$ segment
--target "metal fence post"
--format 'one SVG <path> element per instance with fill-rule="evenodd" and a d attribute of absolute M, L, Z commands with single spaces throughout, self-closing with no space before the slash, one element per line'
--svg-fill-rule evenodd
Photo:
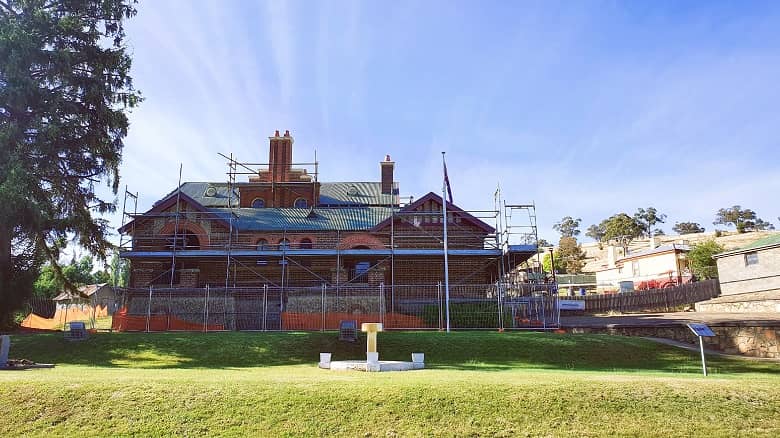
<path fill-rule="evenodd" d="M 502 293 L 501 282 L 497 281 L 496 283 L 497 297 L 498 323 L 498 329 L 502 331 L 504 328 L 503 323 L 502 300 Z"/>
<path fill-rule="evenodd" d="M 384 298 L 384 283 L 380 281 L 379 288 L 379 311 L 380 321 L 383 325 L 384 327 L 385 323 L 385 319 Z"/>
<path fill-rule="evenodd" d="M 442 286 L 441 282 L 437 282 L 437 299 L 439 318 L 439 330 L 443 330 L 443 323 L 442 318 L 443 320 L 442 297 Z"/>
<path fill-rule="evenodd" d="M 152 285 L 150 285 L 149 288 L 149 296 L 147 305 L 146 324 L 146 332 L 148 333 L 150 330 L 150 314 L 151 310 L 152 292 Z M 66 313 L 67 315 L 67 311 L 66 309 Z"/>
<path fill-rule="evenodd" d="M 263 303 L 262 324 L 262 329 L 263 331 L 267 331 L 266 321 L 267 319 L 267 306 L 268 302 L 267 298 L 268 290 L 268 285 L 264 283 L 263 290 Z"/>
<path fill-rule="evenodd" d="M 321 292 L 322 318 L 322 322 L 321 331 L 325 331 L 326 325 L 326 284 L 322 282 L 321 288 Z"/>
<path fill-rule="evenodd" d="M 204 333 L 208 331 L 207 323 L 208 319 L 208 310 L 209 290 L 209 286 L 207 283 L 204 295 L 204 310 L 203 329 Z"/>

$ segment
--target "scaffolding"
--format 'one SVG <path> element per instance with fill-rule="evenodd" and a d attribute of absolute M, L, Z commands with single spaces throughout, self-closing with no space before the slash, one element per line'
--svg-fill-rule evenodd
<path fill-rule="evenodd" d="M 353 207 L 378 214 L 388 226 L 370 231 L 338 229 L 312 232 L 284 228 L 275 233 L 276 244 L 238 225 L 244 211 L 238 193 L 244 183 L 236 181 L 240 175 L 258 176 L 264 170 L 270 173 L 271 163 L 242 163 L 232 155 L 218 154 L 228 162 L 227 182 L 208 186 L 225 200 L 218 208 L 194 208 L 187 206 L 180 175 L 177 190 L 164 199 L 171 205 L 141 214 L 137 213 L 137 195 L 125 190 L 125 201 L 120 249 L 123 258 L 134 260 L 134 274 L 153 271 L 155 276 L 147 276 L 148 287 L 123 289 L 126 302 L 124 318 L 145 314 L 143 329 L 151 332 L 162 326 L 155 314 L 165 314 L 165 328 L 193 329 L 212 330 L 329 329 L 337 327 L 337 319 L 357 315 L 380 319 L 390 328 L 441 328 L 443 310 L 442 273 L 444 243 L 442 210 L 434 204 L 408 211 L 413 202 L 401 203 L 397 191 L 385 205 L 357 206 L 313 206 L 306 210 L 308 218 L 327 217 Z M 519 283 L 510 275 L 520 262 L 538 253 L 535 204 L 506 204 L 497 189 L 492 210 L 463 210 L 447 205 L 448 248 L 454 328 L 557 328 L 555 285 L 545 284 L 541 275 L 530 275 L 531 282 Z M 288 187 L 312 188 L 311 197 L 315 199 L 319 162 L 292 163 L 309 181 L 282 183 Z M 358 233 L 369 233 L 373 239 L 370 245 L 343 245 L 344 239 Z M 197 269 L 200 275 L 196 284 L 182 285 L 182 277 Z M 136 202 L 132 213 L 125 212 L 128 198 Z M 331 235 L 316 239 L 305 237 L 319 233 Z M 198 306 L 197 312 L 181 311 Z M 274 181 L 265 181 L 274 191 Z M 169 268 L 161 269 L 167 259 Z M 197 233 L 191 224 L 199 224 Z M 480 223 L 496 226 L 474 226 Z"/>

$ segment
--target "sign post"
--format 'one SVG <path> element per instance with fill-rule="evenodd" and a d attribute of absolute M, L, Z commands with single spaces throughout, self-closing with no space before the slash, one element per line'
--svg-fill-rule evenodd
<path fill-rule="evenodd" d="M 0 336 L 0 368 L 4 368 L 7 367 L 9 353 L 11 341 L 10 343 L 10 336 L 6 335 L 2 335 L 4 336 Z"/>
<path fill-rule="evenodd" d="M 704 350 L 703 341 L 703 337 L 716 337 L 715 333 L 705 324 L 701 323 L 690 323 L 686 325 L 698 336 L 699 340 L 701 356 L 703 373 L 706 378 L 707 372 Z"/>

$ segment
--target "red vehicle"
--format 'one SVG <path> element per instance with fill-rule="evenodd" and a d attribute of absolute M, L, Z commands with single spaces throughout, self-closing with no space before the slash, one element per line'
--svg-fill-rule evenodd
<path fill-rule="evenodd" d="M 664 277 L 660 277 L 653 279 L 639 282 L 636 286 L 636 290 L 644 291 L 642 290 L 660 289 L 678 286 L 678 285 L 690 283 L 694 277 L 688 273 L 676 276 L 673 275 L 674 271 L 668 271 Z"/>

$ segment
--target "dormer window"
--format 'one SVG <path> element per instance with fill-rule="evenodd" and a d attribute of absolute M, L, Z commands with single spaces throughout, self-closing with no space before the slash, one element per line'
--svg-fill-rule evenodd
<path fill-rule="evenodd" d="M 308 202 L 306 199 L 302 198 L 297 198 L 294 203 L 294 207 L 297 208 L 308 208 Z"/>
<path fill-rule="evenodd" d="M 264 208 L 265 206 L 265 204 L 264 199 L 260 198 L 256 198 L 252 201 L 251 206 L 253 208 Z"/>

